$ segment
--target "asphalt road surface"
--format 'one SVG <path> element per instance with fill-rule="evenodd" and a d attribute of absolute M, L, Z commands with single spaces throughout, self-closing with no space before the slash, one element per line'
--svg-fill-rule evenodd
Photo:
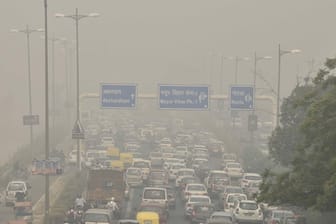
<path fill-rule="evenodd" d="M 125 218 L 135 219 L 136 217 L 136 211 L 141 202 L 142 190 L 144 189 L 141 187 L 139 188 L 132 188 L 130 192 L 130 197 L 126 207 Z M 174 209 L 170 209 L 169 212 L 168 224 L 190 224 L 190 221 L 184 217 L 184 204 L 179 196 L 179 192 L 175 192 L 177 193 L 176 200 L 176 208 Z M 210 163 L 209 163 L 212 169 L 219 169 L 220 165 L 220 158 L 212 157 L 210 159 Z M 217 199 L 213 199 L 213 204 L 218 204 L 219 201 Z"/>
<path fill-rule="evenodd" d="M 29 190 L 30 198 L 34 204 L 43 196 L 45 188 L 44 186 L 45 181 L 45 177 L 43 176 L 32 175 L 28 178 L 27 182 L 31 184 L 32 188 Z M 5 223 L 6 221 L 14 219 L 13 208 L 14 207 L 6 207 L 4 202 L 4 198 L 2 197 L 1 196 L 0 213 L 0 224 Z M 50 183 L 51 185 L 56 178 L 56 176 L 51 176 L 50 179 Z"/>

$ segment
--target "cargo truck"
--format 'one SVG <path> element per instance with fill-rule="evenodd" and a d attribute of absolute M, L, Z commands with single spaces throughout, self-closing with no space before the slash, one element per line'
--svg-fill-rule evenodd
<path fill-rule="evenodd" d="M 106 205 L 108 201 L 110 201 L 113 196 L 116 202 L 120 205 L 122 205 L 124 198 L 125 184 L 123 171 L 116 170 L 110 169 L 91 169 L 89 171 L 87 184 L 86 195 L 86 202 L 97 207 L 102 207 Z"/>

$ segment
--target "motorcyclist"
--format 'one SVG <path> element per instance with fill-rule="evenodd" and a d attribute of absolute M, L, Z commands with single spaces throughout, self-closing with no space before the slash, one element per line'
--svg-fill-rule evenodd
<path fill-rule="evenodd" d="M 70 208 L 66 213 L 66 223 L 70 223 L 72 224 L 76 222 L 76 213 L 74 209 L 75 208 Z"/>
<path fill-rule="evenodd" d="M 85 207 L 86 202 L 84 198 L 83 199 L 82 195 L 78 194 L 80 195 L 77 195 L 77 197 L 75 201 L 75 208 L 78 209 L 83 210 Z"/>
<path fill-rule="evenodd" d="M 110 201 L 106 204 L 106 208 L 109 209 L 114 216 L 117 217 L 119 216 L 119 208 L 117 203 L 116 202 L 114 197 L 112 197 Z"/>

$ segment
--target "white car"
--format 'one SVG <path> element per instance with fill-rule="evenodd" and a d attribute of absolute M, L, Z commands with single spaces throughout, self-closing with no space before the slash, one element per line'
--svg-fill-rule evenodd
<path fill-rule="evenodd" d="M 127 186 L 133 187 L 142 186 L 143 182 L 142 177 L 142 172 L 140 168 L 131 167 L 127 169 L 125 174 L 125 178 Z"/>
<path fill-rule="evenodd" d="M 149 160 L 139 159 L 133 159 L 132 166 L 132 167 L 139 168 L 141 169 L 142 175 L 143 180 L 147 180 L 148 178 L 148 177 L 150 170 L 151 166 L 151 162 Z"/>
<path fill-rule="evenodd" d="M 174 180 L 174 181 L 176 180 L 178 171 L 183 168 L 186 168 L 186 165 L 181 163 L 175 163 L 170 165 L 169 174 L 169 180 Z"/>
<path fill-rule="evenodd" d="M 208 175 L 204 180 L 204 182 L 207 188 L 209 189 L 213 186 L 211 186 L 213 183 L 215 179 L 228 179 L 229 177 L 226 171 L 218 170 L 211 170 Z"/>
<path fill-rule="evenodd" d="M 208 159 L 202 158 L 195 158 L 192 162 L 192 167 L 193 169 L 197 169 L 201 164 L 208 163 Z"/>
<path fill-rule="evenodd" d="M 10 182 L 9 182 L 6 189 L 5 204 L 7 206 L 14 205 L 14 204 L 16 200 L 16 194 L 18 193 L 22 193 L 25 198 L 28 194 L 28 189 L 31 188 L 30 185 L 23 181 L 12 181 Z"/>
<path fill-rule="evenodd" d="M 186 156 L 189 156 L 191 154 L 188 149 L 188 146 L 177 146 L 176 148 L 176 152 L 182 153 Z"/>
<path fill-rule="evenodd" d="M 194 169 L 186 168 L 182 168 L 184 169 L 179 169 L 176 175 L 177 177 L 176 176 L 175 186 L 178 187 L 180 186 L 181 179 L 185 176 L 195 176 L 195 171 Z"/>
<path fill-rule="evenodd" d="M 204 184 L 187 184 L 183 192 L 183 198 L 181 198 L 185 201 L 187 201 L 191 195 L 208 195 L 208 193 L 206 187 L 205 188 Z"/>
<path fill-rule="evenodd" d="M 234 209 L 234 204 L 236 201 L 247 200 L 247 195 L 245 194 L 234 193 L 230 193 L 229 195 L 228 193 L 224 202 L 224 211 L 230 212 L 232 209 L 233 207 Z"/>
<path fill-rule="evenodd" d="M 210 204 L 212 203 L 210 197 L 205 195 L 191 195 L 185 205 L 185 217 L 189 217 L 191 215 L 192 209 L 192 205 L 198 203 Z"/>
<path fill-rule="evenodd" d="M 258 182 L 258 183 L 262 182 L 262 178 L 260 174 L 256 173 L 244 173 L 244 175 L 242 177 L 241 182 L 241 186 L 243 189 L 247 188 L 250 184 L 252 182 Z"/>
<path fill-rule="evenodd" d="M 263 223 L 263 214 L 261 209 L 257 203 L 256 201 L 250 200 L 240 200 L 242 201 L 237 201 L 237 202 L 234 208 L 233 213 L 238 224 L 239 223 Z"/>
<path fill-rule="evenodd" d="M 101 140 L 101 146 L 106 147 L 114 147 L 114 142 L 113 137 L 102 137 Z"/>
<path fill-rule="evenodd" d="M 242 177 L 244 172 L 242 168 L 240 163 L 236 162 L 231 162 L 227 163 L 224 170 L 228 173 L 229 177 L 234 178 L 240 178 Z"/>
<path fill-rule="evenodd" d="M 69 153 L 68 162 L 71 164 L 76 164 L 77 162 L 77 149 L 73 150 Z M 85 162 L 85 159 L 82 152 L 81 155 L 81 159 L 80 157 L 81 163 Z"/>

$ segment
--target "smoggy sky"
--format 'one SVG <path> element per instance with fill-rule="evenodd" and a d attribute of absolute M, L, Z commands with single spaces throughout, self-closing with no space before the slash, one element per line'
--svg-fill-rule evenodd
<path fill-rule="evenodd" d="M 336 38 L 336 32 L 334 28 L 336 1 L 330 0 L 161 0 L 49 0 L 49 36 L 68 38 L 70 48 L 74 48 L 75 30 L 74 21 L 66 18 L 54 18 L 55 13 L 73 14 L 78 6 L 80 13 L 98 12 L 102 15 L 97 18 L 85 18 L 79 22 L 81 92 L 98 92 L 100 82 L 123 83 L 139 83 L 139 91 L 148 93 L 156 91 L 158 83 L 199 84 L 210 84 L 214 92 L 219 94 L 220 55 L 228 56 L 253 57 L 255 50 L 259 56 L 269 55 L 274 59 L 258 62 L 258 70 L 269 83 L 272 88 L 276 89 L 277 71 L 277 51 L 279 42 L 284 50 L 301 48 L 302 54 L 282 56 L 282 68 L 281 95 L 286 97 L 297 83 L 297 75 L 301 78 L 306 76 L 311 66 L 308 62 L 314 59 L 315 70 L 319 68 L 326 57 L 333 57 L 336 49 L 334 42 Z M 28 141 L 29 129 L 22 126 L 22 115 L 28 113 L 27 67 L 26 40 L 24 34 L 10 32 L 12 28 L 23 29 L 27 23 L 32 28 L 44 28 L 43 0 L 2 0 L 1 8 L 0 33 L 0 67 L 1 77 L 0 100 L 2 107 L 0 121 L 0 138 L 3 144 L 2 152 L 5 158 L 19 146 Z M 33 113 L 41 115 L 41 121 L 44 115 L 44 45 L 39 33 L 32 33 L 31 38 L 31 63 L 33 95 Z M 61 107 L 65 89 L 64 85 L 65 75 L 64 51 L 60 43 L 55 43 L 55 77 L 57 101 Z M 243 84 L 252 84 L 253 60 L 238 63 L 238 83 Z M 223 60 L 224 91 L 226 95 L 228 87 L 234 82 L 234 60 Z M 68 64 L 72 85 L 75 77 L 74 52 L 68 49 Z M 259 77 L 256 84 L 260 88 L 269 88 Z M 43 125 L 39 125 L 36 131 L 41 133 Z M 52 66 L 50 59 L 50 75 Z"/>

